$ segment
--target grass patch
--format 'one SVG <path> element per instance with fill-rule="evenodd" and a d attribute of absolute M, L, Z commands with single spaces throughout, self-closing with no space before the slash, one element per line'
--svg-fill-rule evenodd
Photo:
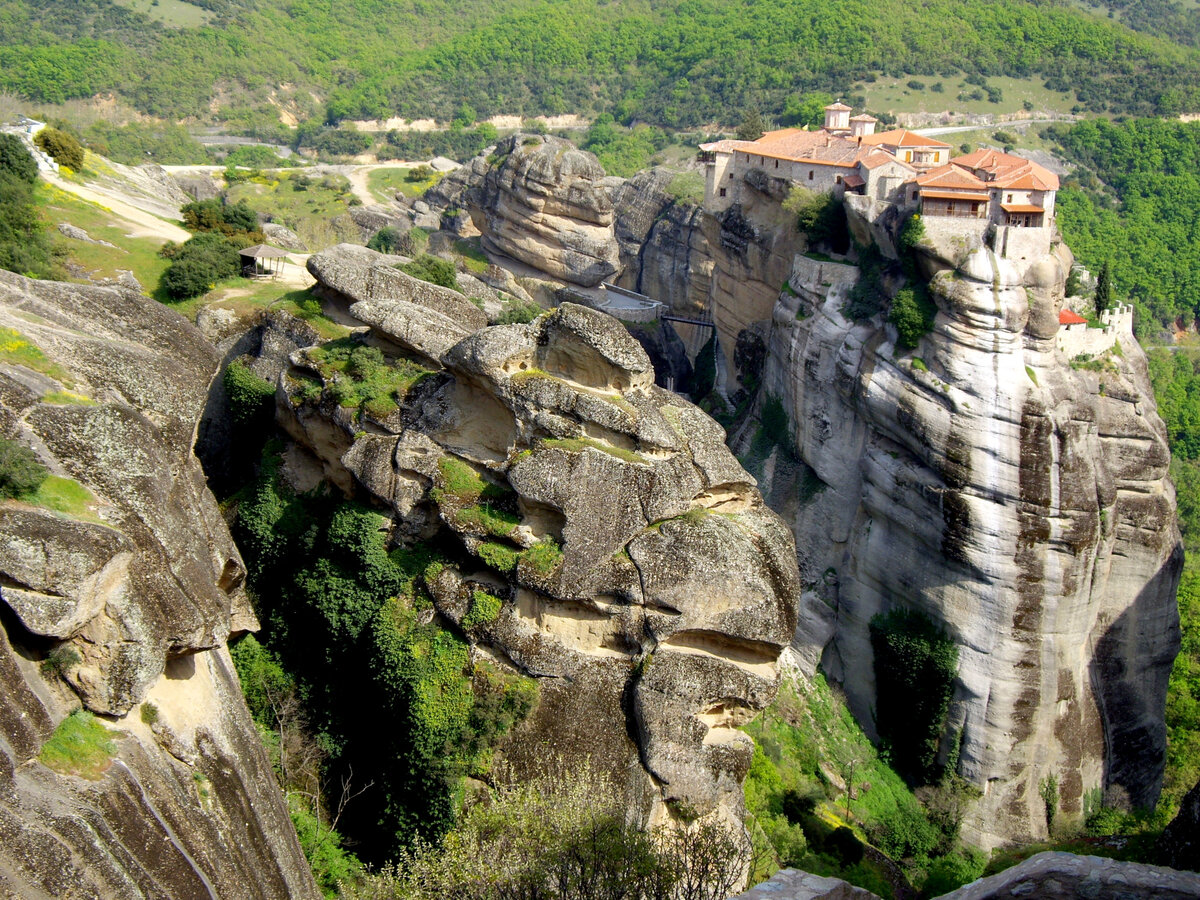
<path fill-rule="evenodd" d="M 100 779 L 110 766 L 117 749 L 113 733 L 89 712 L 81 708 L 65 718 L 43 746 L 38 756 L 39 761 L 48 768 L 61 775 L 74 775 L 95 781 Z"/>
<path fill-rule="evenodd" d="M 526 566 L 535 574 L 543 576 L 551 575 L 561 564 L 563 557 L 563 552 L 557 543 L 547 536 L 526 550 L 521 555 L 522 566 Z"/>
<path fill-rule="evenodd" d="M 449 496 L 465 504 L 472 504 L 480 499 L 493 500 L 508 496 L 509 492 L 485 479 L 473 466 L 454 456 L 444 456 L 437 462 L 442 483 L 437 487 L 441 494 L 433 498 L 440 504 L 445 496 Z"/>
<path fill-rule="evenodd" d="M 74 282 L 88 283 L 89 279 L 117 279 L 123 271 L 129 271 L 151 295 L 170 262 L 157 254 L 164 241 L 153 237 L 129 237 L 131 224 L 105 207 L 88 202 L 52 185 L 40 183 L 35 190 L 35 199 L 51 236 L 54 248 L 87 273 L 86 277 L 70 278 Z M 92 239 L 110 242 L 118 249 L 68 238 L 57 231 L 57 225 L 64 222 L 84 229 Z"/>
<path fill-rule="evenodd" d="M 488 503 L 482 503 L 459 509 L 453 516 L 455 522 L 460 526 L 495 537 L 509 537 L 520 523 L 520 518 L 514 513 L 500 508 Z"/>
<path fill-rule="evenodd" d="M 472 628 L 495 622 L 499 617 L 503 604 L 501 599 L 487 592 L 480 590 L 476 590 L 472 592 L 469 610 L 462 620 L 463 628 Z"/>
<path fill-rule="evenodd" d="M 490 266 L 490 261 L 479 245 L 479 238 L 473 239 L 460 239 L 455 242 L 455 252 L 466 270 L 474 274 L 482 274 Z"/>
<path fill-rule="evenodd" d="M 55 391 L 43 395 L 42 400 L 43 403 L 54 405 L 95 405 L 95 401 L 88 397 L 68 391 Z"/>
<path fill-rule="evenodd" d="M 199 27 L 212 21 L 214 15 L 211 11 L 181 0 L 113 0 L 118 5 L 142 14 L 169 27 L 178 29 Z"/>
<path fill-rule="evenodd" d="M 74 480 L 54 475 L 48 475 L 37 490 L 23 499 L 32 504 L 79 519 L 99 521 L 93 510 L 97 502 L 95 496 L 86 488 Z"/>
<path fill-rule="evenodd" d="M 340 242 L 359 242 L 362 232 L 348 215 L 354 195 L 348 179 L 338 175 L 314 176 L 300 172 L 253 174 L 227 189 L 227 199 L 230 204 L 244 201 L 256 212 L 269 214 L 274 222 L 284 225 L 296 233 L 311 251 L 315 252 Z"/>
<path fill-rule="evenodd" d="M 572 438 L 568 439 L 546 439 L 541 442 L 541 446 L 573 453 L 580 453 L 589 448 L 597 450 L 626 462 L 642 464 L 649 464 L 649 460 L 641 454 L 590 438 Z"/>
<path fill-rule="evenodd" d="M 921 357 L 912 357 L 911 361 L 911 365 L 914 370 L 924 372 L 928 372 L 929 370 L 927 365 Z"/>
<path fill-rule="evenodd" d="M 73 380 L 67 371 L 47 358 L 40 349 L 24 335 L 13 329 L 0 327 L 0 361 L 11 364 L 19 365 L 48 376 L 67 385 L 73 384 Z"/>
<path fill-rule="evenodd" d="M 1030 366 L 1026 365 L 1025 370 L 1028 378 L 1035 386 L 1039 386 L 1038 380 L 1035 372 Z"/>
<path fill-rule="evenodd" d="M 502 573 L 509 573 L 515 569 L 521 556 L 520 552 L 509 545 L 493 542 L 484 542 L 476 549 L 476 553 L 483 562 L 490 567 Z"/>

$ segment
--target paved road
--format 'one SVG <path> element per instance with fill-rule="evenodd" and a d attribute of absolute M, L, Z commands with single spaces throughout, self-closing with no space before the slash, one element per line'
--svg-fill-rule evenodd
<path fill-rule="evenodd" d="M 1072 119 L 1054 118 L 1041 118 L 1037 119 L 1029 119 L 1006 121 L 983 125 L 963 125 L 913 129 L 914 132 L 922 135 L 931 136 L 965 132 L 988 129 L 989 130 L 1003 129 L 1011 127 L 1022 127 L 1034 124 L 1044 124 L 1073 121 Z"/>

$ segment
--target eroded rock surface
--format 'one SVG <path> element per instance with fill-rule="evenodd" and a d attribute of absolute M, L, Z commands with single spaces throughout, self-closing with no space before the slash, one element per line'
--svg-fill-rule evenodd
<path fill-rule="evenodd" d="M 939 309 L 933 329 L 913 352 L 901 350 L 877 320 L 855 325 L 841 314 L 857 271 L 801 257 L 773 313 L 764 381 L 766 393 L 782 399 L 810 485 L 772 488 L 792 497 L 791 517 L 815 609 L 821 601 L 836 609 L 836 623 L 804 615 L 811 629 L 798 642 L 819 645 L 832 635 L 822 664 L 844 686 L 860 722 L 871 730 L 876 699 L 868 624 L 873 616 L 899 605 L 918 609 L 943 626 L 958 647 L 958 677 L 942 753 L 961 740 L 958 772 L 985 793 L 965 822 L 966 834 L 986 846 L 1006 838 L 1045 834 L 1045 816 L 1037 785 L 1050 774 L 1058 778 L 1063 812 L 1078 814 L 1084 791 L 1103 787 L 1110 802 L 1150 806 L 1161 784 L 1165 735 L 1162 716 L 1166 682 L 1179 639 L 1174 594 L 1181 563 L 1164 428 L 1154 409 L 1143 354 L 1130 334 L 1096 371 L 1071 367 L 1054 343 L 1070 252 L 1060 245 L 1055 254 L 1026 267 L 981 247 L 934 276 L 930 288 Z"/>
<path fill-rule="evenodd" d="M 0 610 L 4 628 L 0 641 L 0 716 L 4 721 L 0 758 L 6 789 L 0 793 L 0 885 L 17 895 L 79 897 L 191 896 L 306 897 L 317 893 L 224 645 L 231 632 L 258 627 L 243 591 L 243 565 L 191 449 L 218 356 L 178 314 L 129 290 L 39 282 L 0 272 L 0 326 L 17 332 L 31 365 L 0 363 L 0 427 L 4 436 L 32 449 L 55 477 L 58 496 L 77 498 L 69 513 L 14 501 L 0 502 Z M 36 757 L 58 724 L 79 704 L 107 718 L 118 746 L 111 768 L 96 782 L 49 771 Z M 152 726 L 141 715 L 147 702 L 158 712 Z M 39 664 L 53 653 L 58 664 Z"/>
<path fill-rule="evenodd" d="M 961 739 L 958 772 L 984 793 L 963 825 L 968 838 L 984 845 L 1046 833 L 1038 784 L 1051 773 L 1058 778 L 1064 812 L 1077 814 L 1084 791 L 1102 787 L 1108 802 L 1135 806 L 1154 803 L 1161 780 L 1165 735 L 1162 716 L 1168 672 L 1179 641 L 1174 596 L 1181 560 L 1164 429 L 1155 412 L 1143 354 L 1130 334 L 1104 360 L 1074 367 L 1055 344 L 1070 253 L 1061 243 L 1042 259 L 1009 260 L 947 232 L 924 247 L 919 259 L 939 310 L 934 327 L 914 352 L 896 347 L 896 333 L 880 314 L 855 323 L 844 316 L 860 269 L 804 255 L 805 241 L 779 203 L 780 190 L 769 180 L 746 191 L 743 205 L 672 224 L 660 181 L 642 175 L 649 198 L 618 191 L 618 235 L 644 290 L 658 270 L 684 278 L 662 296 L 675 313 L 692 315 L 699 304 L 715 322 L 722 353 L 718 354 L 717 390 L 736 400 L 761 380 L 760 405 L 770 396 L 781 401 L 797 453 L 751 460 L 769 503 L 793 526 L 805 589 L 794 648 L 809 671 L 819 663 L 845 687 L 859 722 L 873 732 L 876 700 L 869 623 L 873 615 L 900 606 L 916 608 L 943 626 L 959 648 L 959 675 L 941 758 Z M 851 234 L 894 258 L 900 217 L 881 207 L 847 202 Z M 874 286 L 883 307 L 903 282 L 896 264 Z M 738 452 L 750 452 L 756 421 L 731 435 Z"/>
<path fill-rule="evenodd" d="M 443 179 L 425 198 L 435 209 L 466 208 L 487 252 L 504 255 L 561 281 L 592 287 L 620 272 L 620 250 L 614 231 L 614 211 L 604 171 L 594 156 L 559 138 L 519 133 L 501 141 L 489 157 L 480 156 Z"/>
<path fill-rule="evenodd" d="M 1200 895 L 1200 875 L 1159 867 L 1059 852 L 1044 852 L 996 875 L 981 879 L 942 896 L 939 900 L 1007 900 L 1024 897 L 1047 898 L 1051 900 L 1075 900 L 1079 898 L 1118 898 L 1125 900 L 1181 900 Z M 737 900 L 871 900 L 878 895 L 835 878 L 826 878 L 787 868 L 741 896 Z"/>
<path fill-rule="evenodd" d="M 426 538 L 449 533 L 463 550 L 459 563 L 444 569 L 430 587 L 439 613 L 466 631 L 477 653 L 540 679 L 542 703 L 503 750 L 518 772 L 540 770 L 549 755 L 577 761 L 587 757 L 618 776 L 642 821 L 657 822 L 675 813 L 737 817 L 753 746 L 737 728 L 766 706 L 778 687 L 778 655 L 793 637 L 797 588 L 794 546 L 786 526 L 765 507 L 750 478 L 727 449 L 721 428 L 691 404 L 653 385 L 654 372 L 644 351 L 620 324 L 605 314 L 568 303 L 528 325 L 495 326 L 474 332 L 441 354 L 441 368 L 414 387 L 399 411 L 382 421 L 351 422 L 326 399 L 314 403 L 303 380 L 321 376 L 304 351 L 293 356 L 293 371 L 282 376 L 284 425 L 333 472 L 341 467 L 344 487 L 391 508 L 399 533 Z M 481 589 L 503 601 L 492 621 L 465 619 Z M 396 330 L 383 322 L 372 326 L 393 340 Z"/>

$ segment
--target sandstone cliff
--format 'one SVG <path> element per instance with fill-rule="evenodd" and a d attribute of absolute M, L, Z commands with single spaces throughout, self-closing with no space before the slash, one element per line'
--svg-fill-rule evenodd
<path fill-rule="evenodd" d="M 1163 770 L 1165 682 L 1179 641 L 1174 595 L 1181 559 L 1164 431 L 1155 411 L 1142 352 L 1130 335 L 1101 361 L 1072 368 L 1055 341 L 1070 252 L 1059 243 L 1048 258 L 1018 262 L 947 240 L 924 247 L 924 268 L 939 310 L 933 330 L 912 353 L 896 347 L 896 333 L 879 315 L 856 323 L 843 314 L 860 269 L 809 258 L 771 183 L 746 191 L 746 203 L 718 215 L 665 215 L 672 205 L 619 194 L 617 234 L 624 237 L 625 277 L 645 287 L 662 275 L 674 281 L 658 295 L 688 315 L 703 303 L 716 324 L 730 396 L 738 378 L 783 403 L 798 463 L 782 450 L 753 462 L 769 503 L 792 525 L 806 588 L 794 649 L 807 667 L 822 666 L 845 687 L 859 722 L 872 731 L 877 699 L 868 626 L 873 615 L 897 606 L 916 608 L 943 625 L 959 649 L 959 670 L 941 759 L 961 744 L 957 771 L 984 793 L 965 823 L 965 836 L 983 845 L 1046 833 L 1039 783 L 1050 774 L 1059 778 L 1063 810 L 1078 814 L 1083 792 L 1102 787 L 1109 802 L 1144 805 L 1156 799 Z M 894 257 L 898 217 L 866 208 L 851 217 L 856 237 Z M 755 423 L 733 435 L 738 452 L 749 452 Z M 884 304 L 899 282 L 887 272 L 876 288 Z"/>
<path fill-rule="evenodd" d="M 0 580 L 4 725 L 0 754 L 5 786 L 0 798 L 0 886 L 15 896 L 97 897 L 188 896 L 307 897 L 317 893 L 224 644 L 231 632 L 257 627 L 242 588 L 243 565 L 190 448 L 218 357 L 197 331 L 176 314 L 132 291 L 37 282 L 0 272 L 0 322 L 9 345 L 0 369 L 0 427 L 5 435 L 32 449 L 56 479 L 42 503 L 0 502 Z M 42 764 L 38 753 L 74 707 L 82 706 L 100 715 L 116 746 L 110 766 L 94 781 Z"/>
<path fill-rule="evenodd" d="M 449 536 L 460 547 L 458 563 L 443 569 L 431 586 L 437 612 L 468 635 L 476 654 L 539 679 L 541 703 L 502 750 L 516 773 L 539 771 L 555 755 L 572 764 L 587 757 L 619 776 L 636 816 L 649 824 L 677 814 L 740 818 L 742 782 L 753 747 L 736 728 L 768 704 L 778 686 L 777 657 L 794 635 L 797 592 L 794 545 L 784 524 L 765 507 L 750 478 L 726 448 L 720 427 L 685 400 L 655 387 L 647 354 L 619 323 L 604 314 L 568 303 L 530 324 L 472 329 L 468 323 L 419 316 L 409 301 L 376 299 L 353 304 L 350 313 L 372 326 L 368 339 L 391 355 L 428 361 L 453 325 L 471 332 L 440 352 L 438 368 L 413 388 L 399 410 L 381 419 L 354 419 L 329 401 L 330 380 L 310 351 L 298 351 L 281 377 L 280 421 L 296 441 L 317 457 L 333 482 L 390 510 L 399 534 L 426 539 Z M 498 598 L 493 615 L 480 617 L 479 592 Z M 319 398 L 308 386 L 315 378 L 324 385 Z"/>

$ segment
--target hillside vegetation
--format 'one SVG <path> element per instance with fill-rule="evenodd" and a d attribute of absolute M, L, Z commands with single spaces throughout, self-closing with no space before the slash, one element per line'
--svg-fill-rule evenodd
<path fill-rule="evenodd" d="M 263 130 L 278 125 L 279 105 L 300 119 L 383 118 L 389 116 L 455 118 L 464 104 L 481 118 L 496 114 L 612 113 L 618 118 L 681 128 L 724 119 L 745 108 L 779 109 L 796 92 L 823 90 L 845 93 L 874 73 L 952 77 L 961 71 L 986 76 L 1042 76 L 1057 90 L 1073 89 L 1085 108 L 1149 114 L 1200 108 L 1200 53 L 1076 9 L 1014 0 L 936 0 L 917 6 L 894 0 L 736 0 L 646 0 L 617 4 L 588 0 L 469 0 L 455 3 L 354 0 L 334 5 L 303 0 L 203 0 L 214 16 L 210 23 L 178 28 L 110 0 L 99 0 L 83 9 L 64 0 L 16 0 L 0 14 L 0 88 L 52 103 L 112 91 L 148 114 L 174 119 L 206 114 L 216 99 L 216 118 L 235 128 Z"/>

